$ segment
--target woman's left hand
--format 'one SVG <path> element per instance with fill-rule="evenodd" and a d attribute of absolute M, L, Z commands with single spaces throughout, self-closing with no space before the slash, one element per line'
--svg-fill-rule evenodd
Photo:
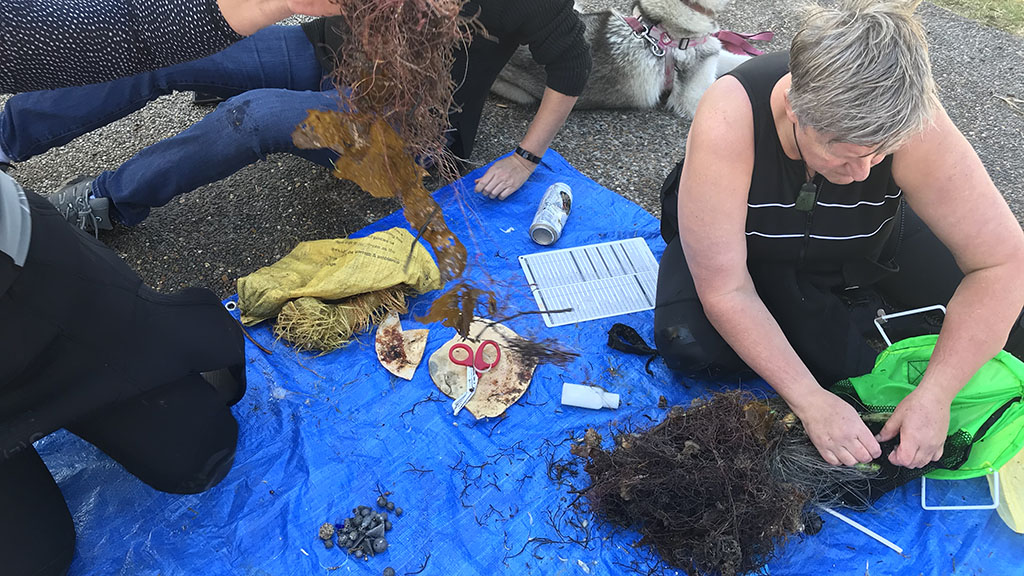
<path fill-rule="evenodd" d="M 493 199 L 503 200 L 518 190 L 534 171 L 537 165 L 514 154 L 496 161 L 483 176 L 475 180 L 475 191 Z"/>
<path fill-rule="evenodd" d="M 901 401 L 876 438 L 882 443 L 899 435 L 899 444 L 889 455 L 889 460 L 892 464 L 909 468 L 920 468 L 941 458 L 948 431 L 950 418 L 950 399 L 920 386 Z"/>

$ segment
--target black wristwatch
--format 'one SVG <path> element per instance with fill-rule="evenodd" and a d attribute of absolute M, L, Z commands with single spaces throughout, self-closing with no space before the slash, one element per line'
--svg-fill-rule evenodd
<path fill-rule="evenodd" d="M 515 147 L 515 154 L 525 159 L 534 164 L 538 164 L 541 162 L 542 158 L 524 149 L 520 146 Z"/>

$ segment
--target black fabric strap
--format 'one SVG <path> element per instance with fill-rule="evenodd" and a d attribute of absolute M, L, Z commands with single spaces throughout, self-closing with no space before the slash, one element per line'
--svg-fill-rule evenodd
<path fill-rule="evenodd" d="M 520 146 L 517 146 L 514 153 L 534 164 L 539 164 L 542 158 L 524 149 Z"/>
<path fill-rule="evenodd" d="M 633 327 L 616 322 L 608 332 L 608 346 L 616 350 L 636 355 L 646 356 L 650 356 L 645 366 L 645 371 L 650 375 L 654 375 L 649 364 L 660 355 L 657 350 L 650 347 L 636 331 Z"/>

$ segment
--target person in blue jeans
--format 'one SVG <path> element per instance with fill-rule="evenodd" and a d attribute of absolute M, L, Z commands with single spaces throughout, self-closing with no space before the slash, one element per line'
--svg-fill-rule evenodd
<path fill-rule="evenodd" d="M 151 208 L 167 204 L 173 197 L 226 177 L 272 153 L 288 152 L 329 168 L 337 156 L 332 150 L 301 150 L 292 143 L 292 133 L 312 109 L 337 110 L 341 107 L 338 89 L 332 82 L 333 55 L 340 44 L 340 26 L 328 17 L 298 26 L 277 26 L 264 29 L 213 56 L 101 84 L 17 95 L 9 100 L 0 119 L 0 162 L 21 162 L 138 110 L 157 97 L 178 90 L 199 92 L 227 99 L 203 119 L 177 135 L 147 147 L 116 170 L 74 180 L 49 198 L 69 221 L 91 231 L 111 228 L 114 222 L 133 226 L 147 217 Z M 517 190 L 530 174 L 569 114 L 590 73 L 590 55 L 581 23 L 569 0 L 550 2 L 542 0 L 479 0 L 468 7 L 485 24 L 490 35 L 501 41 L 480 38 L 458 53 L 452 75 L 462 80 L 455 96 L 460 107 L 452 112 L 452 151 L 462 159 L 469 156 L 484 101 L 495 78 L 518 45 L 528 44 L 538 62 L 547 68 L 549 88 L 525 136 L 520 140 L 517 153 L 496 163 L 478 182 L 476 191 L 502 199 Z"/>
<path fill-rule="evenodd" d="M 145 148 L 116 170 L 103 172 L 94 179 L 79 179 L 54 196 L 65 196 L 55 205 L 65 213 L 70 198 L 89 190 L 97 229 L 111 229 L 112 220 L 131 226 L 147 218 L 151 207 L 164 205 L 176 195 L 231 175 L 237 170 L 274 152 L 291 152 L 329 167 L 332 157 L 327 150 L 298 150 L 291 142 L 291 131 L 306 118 L 308 109 L 338 109 L 338 93 L 324 80 L 326 73 L 314 55 L 313 47 L 299 27 L 277 26 L 264 29 L 212 56 L 104 83 L 15 95 L 6 103 L 0 123 L 0 147 L 11 160 L 22 161 L 69 142 L 79 136 L 128 115 L 158 97 L 176 90 L 195 90 L 231 98 L 208 115 L 180 134 Z M 75 222 L 89 230 L 92 221 Z M 64 215 L 75 219 L 77 209 Z"/>
<path fill-rule="evenodd" d="M 46 199 L 23 188 L 9 175 L 0 171 L 0 559 L 0 573 L 9 576 L 62 576 L 68 572 L 76 549 L 75 524 L 57 482 L 32 444 L 62 427 L 100 449 L 131 474 L 158 491 L 195 495 L 216 485 L 229 472 L 234 458 L 239 427 L 230 408 L 245 392 L 245 347 L 241 328 L 210 290 L 191 288 L 172 294 L 156 294 L 118 255 L 90 235 L 70 227 Z M 5 0 L 0 26 L 0 94 L 91 84 L 208 55 L 291 13 L 334 14 L 339 8 L 328 0 Z"/>

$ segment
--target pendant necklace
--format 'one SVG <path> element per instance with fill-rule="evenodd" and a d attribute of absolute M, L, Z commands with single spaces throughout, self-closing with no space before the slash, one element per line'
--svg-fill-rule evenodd
<path fill-rule="evenodd" d="M 817 190 L 812 177 L 808 176 L 809 169 L 803 157 L 796 134 L 795 122 L 793 125 L 793 132 L 794 142 L 797 148 L 800 159 L 803 163 L 806 180 L 799 189 L 795 202 L 795 207 L 797 211 L 804 212 L 808 212 L 812 211 L 816 202 Z"/>

